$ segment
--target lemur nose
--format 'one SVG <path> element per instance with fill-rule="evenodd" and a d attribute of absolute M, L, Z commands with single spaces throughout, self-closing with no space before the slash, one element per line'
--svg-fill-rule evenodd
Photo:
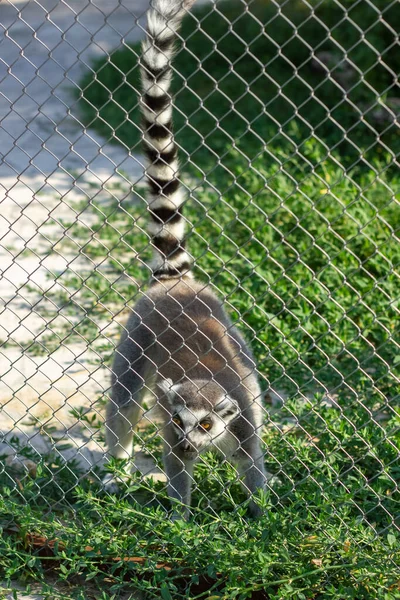
<path fill-rule="evenodd" d="M 187 451 L 190 450 L 191 444 L 186 440 L 184 440 L 181 445 L 183 451 Z"/>

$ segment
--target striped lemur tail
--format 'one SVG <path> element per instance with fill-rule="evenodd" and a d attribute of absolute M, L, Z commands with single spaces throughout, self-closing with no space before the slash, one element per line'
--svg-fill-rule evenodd
<path fill-rule="evenodd" d="M 172 127 L 172 99 L 170 93 L 172 74 L 171 61 L 174 55 L 174 44 L 177 31 L 185 14 L 195 0 L 152 0 L 148 16 L 147 36 L 142 45 L 141 72 L 143 95 L 141 99 L 141 108 L 143 115 L 143 145 L 148 164 L 145 172 L 149 186 L 148 208 L 150 216 L 148 229 L 151 236 L 154 256 L 152 267 L 154 279 L 165 279 L 190 274 L 191 266 L 191 259 L 185 248 L 185 221 L 181 210 L 185 198 L 183 188 L 179 178 L 179 165 Z"/>

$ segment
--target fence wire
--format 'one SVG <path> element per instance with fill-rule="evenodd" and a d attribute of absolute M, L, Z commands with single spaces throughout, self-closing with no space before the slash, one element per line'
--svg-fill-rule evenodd
<path fill-rule="evenodd" d="M 196 278 L 212 287 L 253 350 L 262 392 L 264 426 L 260 434 L 273 504 L 283 509 L 299 494 L 312 513 L 315 495 L 332 504 L 333 490 L 346 500 L 350 513 L 377 536 L 398 528 L 399 461 L 399 257 L 400 181 L 399 176 L 398 1 L 245 1 L 201 3 L 186 15 L 174 64 L 173 92 L 175 133 L 188 200 L 185 206 L 188 250 L 193 257 Z M 148 290 L 150 241 L 148 236 L 140 126 L 139 41 L 145 36 L 146 1 L 21 2 L 8 0 L 1 8 L 1 285 L 0 360 L 2 484 L 23 497 L 28 481 L 50 513 L 61 503 L 72 506 L 74 489 L 88 481 L 100 494 L 107 469 L 103 410 L 111 392 L 112 358 L 135 302 Z M 168 504 L 162 498 L 166 483 L 161 447 L 164 426 L 153 413 L 150 397 L 134 437 L 133 474 L 126 484 L 121 476 L 120 493 L 144 492 L 143 508 Z M 193 515 L 240 509 L 246 501 L 239 488 L 237 474 L 224 459 L 205 454 L 194 473 Z M 347 532 L 349 526 L 338 507 L 332 506 Z"/>

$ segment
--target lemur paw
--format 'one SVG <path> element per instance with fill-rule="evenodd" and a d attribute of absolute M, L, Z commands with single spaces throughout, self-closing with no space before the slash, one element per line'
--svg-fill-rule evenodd
<path fill-rule="evenodd" d="M 118 492 L 121 488 L 121 484 L 124 482 L 119 478 L 115 477 L 112 473 L 109 473 L 103 478 L 102 483 L 103 490 L 107 492 L 107 493 L 114 494 Z"/>
<path fill-rule="evenodd" d="M 268 487 L 271 488 L 279 487 L 282 483 L 282 479 L 277 476 L 267 472 L 266 475 L 266 482 Z"/>
<path fill-rule="evenodd" d="M 184 521 L 188 521 L 192 515 L 192 514 L 189 508 L 185 508 L 180 510 L 179 509 L 175 509 L 170 512 L 170 519 L 172 522 L 184 520 Z"/>
<path fill-rule="evenodd" d="M 251 518 L 253 519 L 257 519 L 261 517 L 264 513 L 263 509 L 257 504 L 253 501 L 250 501 L 249 506 L 249 513 Z"/>

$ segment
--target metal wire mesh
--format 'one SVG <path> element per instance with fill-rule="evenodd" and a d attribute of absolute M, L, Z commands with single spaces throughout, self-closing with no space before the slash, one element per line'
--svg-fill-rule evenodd
<path fill-rule="evenodd" d="M 360 1 L 342 4 L 338 1 L 204 3 L 189 15 L 174 68 L 176 138 L 180 148 L 183 178 L 189 194 L 187 206 L 188 244 L 199 279 L 214 288 L 253 349 L 263 392 L 265 423 L 262 436 L 266 465 L 274 477 L 268 485 L 277 505 L 284 506 L 295 490 L 306 490 L 310 481 L 329 504 L 331 487 L 347 488 L 356 480 L 351 508 L 377 535 L 397 525 L 393 501 L 398 493 L 399 425 L 398 417 L 399 309 L 398 259 L 399 197 L 398 159 L 397 2 Z M 21 2 L 8 0 L 1 10 L 1 241 L 1 449 L 4 481 L 18 492 L 20 482 L 37 477 L 38 465 L 47 464 L 47 483 L 37 485 L 37 492 L 53 511 L 54 499 L 45 491 L 50 481 L 57 489 L 57 502 L 67 501 L 73 488 L 89 477 L 100 485 L 105 470 L 104 405 L 110 391 L 112 357 L 134 301 L 147 289 L 149 237 L 144 233 L 146 214 L 138 112 L 138 41 L 144 36 L 146 2 L 118 1 Z M 166 481 L 159 446 L 164 431 L 147 406 L 135 437 L 135 481 Z M 221 467 L 206 455 L 204 473 L 194 482 L 199 507 L 215 511 L 215 499 L 204 482 Z M 231 473 L 219 491 L 228 501 L 238 476 Z M 239 506 L 245 501 L 238 491 L 235 502 Z"/>

